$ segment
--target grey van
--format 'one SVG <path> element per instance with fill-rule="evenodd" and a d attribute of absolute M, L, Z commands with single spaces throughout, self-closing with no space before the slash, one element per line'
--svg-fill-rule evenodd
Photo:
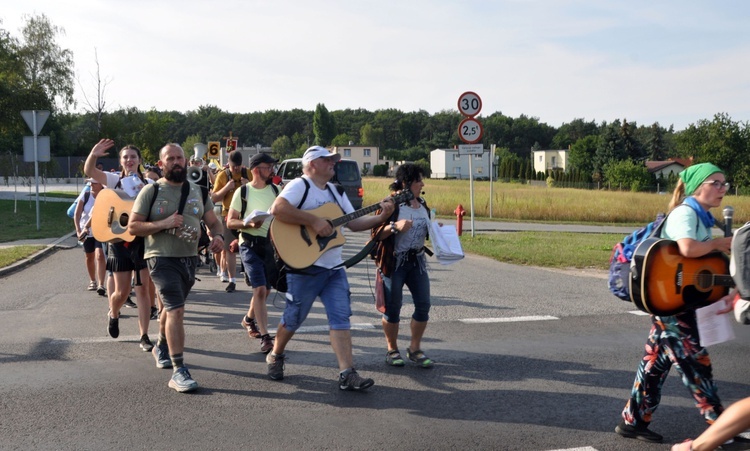
<path fill-rule="evenodd" d="M 346 194 L 355 210 L 362 208 L 364 191 L 362 185 L 361 174 L 357 162 L 353 160 L 347 160 L 341 159 L 335 166 L 335 174 L 331 182 L 340 185 L 345 188 Z M 284 184 L 303 174 L 302 169 L 302 158 L 294 158 L 285 160 L 281 162 L 276 173 L 281 177 Z"/>

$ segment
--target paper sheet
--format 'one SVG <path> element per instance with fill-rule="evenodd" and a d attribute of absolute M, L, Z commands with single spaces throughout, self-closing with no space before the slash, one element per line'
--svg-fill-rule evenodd
<path fill-rule="evenodd" d="M 701 346 L 706 347 L 735 339 L 734 331 L 731 322 L 731 314 L 723 314 L 717 315 L 716 312 L 724 308 L 724 302 L 716 302 L 708 306 L 696 310 L 696 317 Z"/>
<path fill-rule="evenodd" d="M 243 221 L 244 224 L 247 225 L 251 222 L 255 222 L 264 221 L 274 216 L 266 211 L 256 210 L 258 209 L 252 211 L 247 215 Z"/>
<path fill-rule="evenodd" d="M 464 254 L 461 245 L 455 226 L 449 226 L 445 225 L 441 226 L 434 220 L 431 224 L 430 242 L 431 240 L 436 257 L 441 264 L 446 265 L 452 264 L 464 258 Z"/>

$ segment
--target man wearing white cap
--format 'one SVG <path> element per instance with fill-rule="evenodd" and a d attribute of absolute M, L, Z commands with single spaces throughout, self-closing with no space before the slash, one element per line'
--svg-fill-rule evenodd
<path fill-rule="evenodd" d="M 354 368 L 350 328 L 351 304 L 349 285 L 343 263 L 341 247 L 334 247 L 321 254 L 312 266 L 299 273 L 287 274 L 288 290 L 285 309 L 276 336 L 272 352 L 267 355 L 268 375 L 273 380 L 283 380 L 285 348 L 308 314 L 315 299 L 320 296 L 328 316 L 330 341 L 338 361 L 340 371 L 338 382 L 341 390 L 365 390 L 374 384 L 373 379 L 360 377 Z M 355 211 L 346 195 L 342 195 L 329 181 L 334 177 L 334 167 L 341 157 L 320 146 L 312 146 L 305 151 L 302 162 L 304 175 L 288 183 L 272 205 L 271 212 L 276 219 L 285 223 L 305 225 L 322 237 L 328 237 L 335 231 L 329 221 L 307 211 L 316 209 L 327 203 L 336 203 L 346 215 Z M 381 214 L 362 216 L 347 223 L 347 227 L 353 231 L 367 230 L 388 220 L 394 209 L 393 203 L 389 198 L 380 202 Z"/>

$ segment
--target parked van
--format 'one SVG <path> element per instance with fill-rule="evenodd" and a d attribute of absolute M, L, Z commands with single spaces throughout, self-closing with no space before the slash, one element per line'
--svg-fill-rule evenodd
<path fill-rule="evenodd" d="M 343 159 L 335 164 L 335 174 L 331 181 L 332 183 L 340 185 L 345 188 L 346 194 L 355 210 L 362 208 L 364 191 L 362 185 L 361 174 L 357 162 L 353 160 L 345 160 Z M 278 167 L 277 174 L 281 177 L 284 184 L 302 175 L 302 158 L 285 159 Z"/>

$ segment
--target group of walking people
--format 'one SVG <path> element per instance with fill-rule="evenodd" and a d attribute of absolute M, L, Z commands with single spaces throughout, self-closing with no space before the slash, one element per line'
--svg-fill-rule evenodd
<path fill-rule="evenodd" d="M 169 386 L 180 392 L 194 391 L 198 386 L 184 362 L 184 315 L 187 298 L 194 283 L 198 262 L 196 241 L 186 241 L 179 232 L 183 227 L 199 231 L 201 221 L 207 226 L 212 254 L 223 254 L 229 275 L 234 276 L 237 252 L 252 292 L 249 309 L 239 322 L 252 339 L 259 339 L 260 351 L 266 354 L 268 376 L 274 380 L 283 380 L 287 345 L 308 315 L 315 299 L 320 298 L 328 316 L 330 341 L 339 365 L 338 386 L 343 390 L 365 390 L 374 384 L 373 379 L 360 376 L 353 361 L 351 334 L 351 297 L 340 246 L 322 251 L 309 268 L 287 274 L 286 304 L 279 324 L 272 337 L 266 302 L 272 285 L 268 262 L 274 251 L 269 236 L 269 219 L 245 216 L 250 211 L 268 211 L 276 220 L 309 228 L 317 237 L 327 237 L 339 232 L 315 210 L 329 202 L 338 206 L 342 215 L 355 212 L 349 199 L 330 182 L 340 156 L 318 146 L 311 147 L 303 155 L 304 175 L 281 189 L 273 183 L 275 159 L 264 153 L 254 154 L 244 166 L 240 152 L 231 152 L 227 169 L 217 174 L 211 191 L 187 180 L 188 161 L 182 148 L 176 144 L 167 144 L 160 150 L 158 166 L 163 176 L 154 182 L 140 172 L 141 156 L 138 148 L 127 146 L 120 150 L 121 173 L 108 173 L 96 167 L 96 160 L 114 146 L 113 140 L 103 139 L 94 146 L 84 166 L 85 173 L 100 189 L 109 187 L 134 193 L 126 231 L 137 238 L 131 242 L 116 240 L 108 245 L 107 269 L 113 284 L 109 299 L 107 321 L 108 333 L 115 339 L 119 334 L 119 313 L 129 293 L 131 277 L 136 276 L 135 293 L 139 311 L 148 312 L 148 285 L 153 283 L 161 305 L 158 337 L 154 345 L 148 337 L 148 317 L 138 319 L 142 348 L 152 352 L 158 368 L 173 368 Z M 395 206 L 391 196 L 384 197 L 376 214 L 358 217 L 345 224 L 352 231 L 370 230 L 379 250 L 377 264 L 385 279 L 387 303 L 383 321 L 386 343 L 385 364 L 404 366 L 397 342 L 404 285 L 411 291 L 415 306 L 411 324 L 412 338 L 405 356 L 419 367 L 430 368 L 434 363 L 421 349 L 421 340 L 429 318 L 430 296 L 424 243 L 429 231 L 429 211 L 420 197 L 424 174 L 418 166 L 405 163 L 400 168 L 391 190 L 412 192 L 414 199 Z M 227 276 L 227 291 L 234 291 L 236 280 Z M 143 241 L 140 252 L 136 251 L 138 241 Z"/>
<path fill-rule="evenodd" d="M 121 187 L 124 182 L 139 185 L 126 230 L 143 239 L 143 254 L 139 260 L 125 242 L 110 243 L 107 263 L 114 285 L 109 297 L 108 332 L 117 338 L 119 312 L 127 298 L 133 273 L 141 280 L 136 286 L 140 334 L 148 340 L 148 314 L 148 287 L 152 280 L 163 306 L 156 346 L 140 345 L 153 352 L 158 368 L 174 368 L 169 386 L 183 393 L 199 387 L 184 364 L 184 315 L 187 298 L 196 278 L 197 244 L 163 232 L 188 227 L 199 229 L 202 220 L 209 230 L 211 252 L 224 255 L 229 293 L 235 290 L 236 252 L 240 255 L 247 283 L 253 288 L 250 304 L 240 323 L 252 339 L 260 339 L 260 351 L 266 354 L 268 376 L 275 381 L 284 379 L 287 346 L 319 297 L 328 317 L 330 342 L 339 364 L 338 386 L 343 390 L 367 390 L 375 381 L 358 373 L 353 360 L 351 333 L 351 297 L 340 246 L 323 250 L 310 267 L 287 274 L 286 304 L 275 334 L 271 335 L 266 302 L 271 288 L 268 260 L 273 254 L 267 216 L 251 217 L 245 213 L 257 210 L 269 212 L 275 220 L 305 228 L 315 237 L 328 237 L 337 232 L 329 220 L 317 210 L 327 204 L 336 204 L 344 215 L 355 212 L 348 198 L 331 183 L 340 156 L 316 145 L 307 149 L 302 158 L 304 175 L 288 183 L 282 190 L 273 183 L 275 159 L 263 152 L 252 156 L 246 168 L 239 152 L 231 153 L 228 169 L 217 174 L 210 192 L 186 180 L 187 162 L 183 149 L 177 144 L 166 144 L 160 151 L 158 164 L 164 176 L 150 183 L 140 172 L 140 152 L 130 145 L 120 150 L 121 173 L 115 174 L 96 169 L 96 160 L 114 145 L 106 138 L 94 146 L 84 168 L 94 187 Z M 384 197 L 375 214 L 357 217 L 345 225 L 352 231 L 369 230 L 376 243 L 376 265 L 382 277 L 386 300 L 382 323 L 385 340 L 385 364 L 396 367 L 404 366 L 407 360 L 427 369 L 435 364 L 421 348 L 430 313 L 430 287 L 425 252 L 431 213 L 421 196 L 425 174 L 419 166 L 407 163 L 399 166 L 390 193 L 411 192 L 411 199 L 395 205 L 393 196 Z M 672 316 L 651 315 L 652 325 L 630 395 L 615 431 L 621 436 L 656 443 L 664 438 L 649 427 L 660 401 L 662 386 L 672 365 L 676 367 L 710 428 L 697 439 L 677 445 L 673 449 L 743 449 L 750 446 L 738 433 L 747 428 L 749 404 L 744 399 L 725 411 L 718 396 L 707 348 L 701 347 L 694 306 Z M 723 170 L 709 163 L 700 163 L 681 171 L 661 236 L 675 241 L 683 258 L 695 258 L 717 251 L 729 253 L 733 237 L 712 238 L 711 229 L 715 221 L 709 210 L 720 206 L 728 187 Z M 415 306 L 410 323 L 410 342 L 403 356 L 398 343 L 404 287 L 409 289 Z M 726 304 L 724 312 L 732 311 L 735 296 L 732 292 L 720 301 Z M 214 202 L 221 202 L 221 210 L 214 209 Z"/>

